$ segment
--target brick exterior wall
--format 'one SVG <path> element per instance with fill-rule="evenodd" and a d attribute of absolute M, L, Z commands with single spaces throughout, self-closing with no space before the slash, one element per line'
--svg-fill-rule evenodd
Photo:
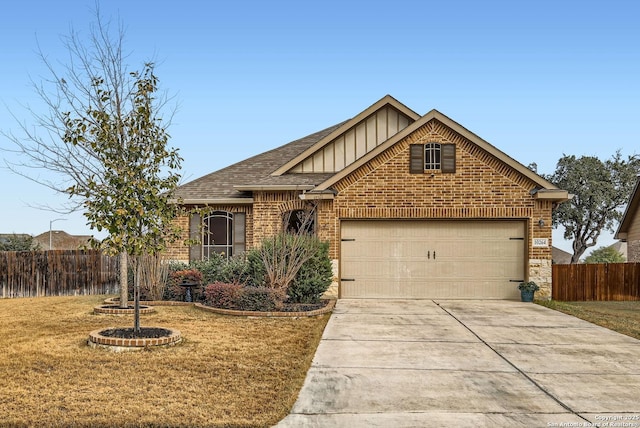
<path fill-rule="evenodd" d="M 163 254 L 164 260 L 188 262 L 189 256 L 189 248 L 184 243 L 189 237 L 189 217 L 185 216 L 179 216 L 173 220 L 173 226 L 177 226 L 181 231 L 181 236 L 178 241 L 175 242 L 168 247 Z"/>
<path fill-rule="evenodd" d="M 336 267 L 340 248 L 340 219 L 517 219 L 526 221 L 528 245 L 528 278 L 542 286 L 536 297 L 551 297 L 551 224 L 552 202 L 535 200 L 530 191 L 536 186 L 534 182 L 437 121 L 432 120 L 351 174 L 335 184 L 334 188 L 338 193 L 334 200 L 317 201 L 317 232 L 320 239 L 330 242 L 330 255 Z M 247 249 L 275 233 L 282 227 L 282 214 L 290 210 L 304 208 L 307 202 L 299 200 L 299 192 L 254 192 L 253 212 L 247 215 Z M 439 173 L 409 174 L 409 145 L 428 143 L 456 144 L 456 173 Z M 549 246 L 544 248 L 532 247 L 533 238 L 546 238 Z M 184 250 L 176 250 L 172 254 L 184 255 Z M 539 218 L 545 222 L 543 228 L 538 225 Z M 231 211 L 238 208 L 226 207 Z"/>
<path fill-rule="evenodd" d="M 339 251 L 339 219 L 486 219 L 527 219 L 529 279 L 537 282 L 542 287 L 537 297 L 551 297 L 551 222 L 552 202 L 535 200 L 530 193 L 536 184 L 434 119 L 338 183 L 333 187 L 339 192 L 331 206 L 332 214 L 323 213 L 323 217 L 330 226 L 322 237 L 331 241 L 331 257 L 337 259 Z M 409 174 L 409 145 L 435 142 L 443 144 L 456 143 L 456 172 L 452 174 L 439 173 Z M 546 238 L 549 244 L 547 248 L 532 247 L 533 238 Z M 545 221 L 543 228 L 538 225 L 538 219 Z"/>

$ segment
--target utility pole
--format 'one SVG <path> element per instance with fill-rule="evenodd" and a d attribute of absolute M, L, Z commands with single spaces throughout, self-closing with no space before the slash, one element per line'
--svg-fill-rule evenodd
<path fill-rule="evenodd" d="M 58 218 L 56 219 L 50 220 L 49 237 L 49 250 L 52 250 L 52 224 L 57 221 L 63 221 L 67 219 L 62 218 Z"/>

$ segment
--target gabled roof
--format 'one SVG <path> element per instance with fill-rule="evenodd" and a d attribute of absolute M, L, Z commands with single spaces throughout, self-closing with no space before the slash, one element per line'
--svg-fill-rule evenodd
<path fill-rule="evenodd" d="M 638 176 L 635 187 L 633 191 L 629 202 L 625 210 L 622 220 L 616 233 L 614 237 L 623 241 L 626 241 L 629 230 L 631 227 L 634 218 L 638 215 L 638 211 L 640 206 L 640 176 Z"/>
<path fill-rule="evenodd" d="M 315 190 L 322 191 L 327 189 L 341 179 L 345 177 L 367 162 L 430 121 L 434 119 L 438 121 L 477 145 L 481 148 L 526 176 L 536 183 L 541 189 L 536 193 L 536 197 L 543 198 L 546 190 L 557 190 L 566 194 L 566 192 L 560 190 L 554 185 L 478 136 L 438 111 L 433 109 L 410 125 L 390 138 L 382 144 L 376 147 L 358 160 L 341 171 L 335 174 L 326 181 L 318 185 Z M 553 194 L 562 198 L 562 195 Z"/>
<path fill-rule="evenodd" d="M 178 187 L 174 195 L 177 200 L 186 205 L 216 204 L 253 204 L 252 191 L 269 190 L 297 190 L 304 191 L 309 199 L 332 197 L 331 186 L 419 128 L 434 119 L 461 135 L 536 183 L 535 198 L 558 201 L 567 200 L 567 192 L 558 188 L 484 140 L 436 110 L 432 110 L 422 117 L 389 95 L 387 95 L 351 119 L 237 163 L 194 180 Z M 409 118 L 410 122 L 406 127 L 379 144 L 338 172 L 291 173 L 292 168 L 329 144 L 337 138 L 383 108 L 392 108 Z"/>
<path fill-rule="evenodd" d="M 93 237 L 89 235 L 73 235 L 61 230 L 50 230 L 42 233 L 34 237 L 34 241 L 37 242 L 42 250 L 48 250 L 51 243 L 51 249 L 58 250 L 75 250 L 90 246 L 90 243 Z"/>
<path fill-rule="evenodd" d="M 293 158 L 328 135 L 341 126 L 343 122 L 261 154 L 255 156 L 206 175 L 178 187 L 173 196 L 185 204 L 232 203 L 253 203 L 251 194 L 244 192 L 244 185 L 256 190 L 261 186 L 275 190 L 307 190 L 312 189 L 318 184 L 326 180 L 331 174 L 289 174 L 279 177 L 272 177 L 271 173 L 285 162 Z"/>
<path fill-rule="evenodd" d="M 286 173 L 291 169 L 339 136 L 355 126 L 384 107 L 390 106 L 403 113 L 414 121 L 419 119 L 420 115 L 398 101 L 390 95 L 387 95 L 378 101 L 353 118 L 344 122 L 332 132 L 286 163 L 272 173 L 273 176 L 280 176 Z"/>

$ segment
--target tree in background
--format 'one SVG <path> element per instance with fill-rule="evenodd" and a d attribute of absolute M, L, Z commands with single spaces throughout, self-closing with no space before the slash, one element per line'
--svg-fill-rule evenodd
<path fill-rule="evenodd" d="M 45 81 L 32 81 L 33 90 L 45 106 L 42 112 L 25 107 L 33 122 L 28 124 L 22 121 L 12 112 L 21 131 L 19 135 L 9 132 L 2 132 L 15 146 L 9 150 L 18 154 L 23 161 L 6 164 L 12 171 L 53 190 L 71 197 L 63 207 L 44 207 L 63 214 L 86 209 L 89 224 L 94 228 L 100 225 L 111 234 L 120 234 L 107 239 L 111 247 L 123 250 L 128 246 L 127 228 L 121 226 L 144 214 L 144 210 L 129 211 L 133 207 L 118 200 L 125 196 L 157 197 L 156 192 L 165 184 L 146 182 L 150 186 L 158 186 L 147 194 L 140 194 L 143 178 L 131 175 L 139 167 L 157 168 L 154 173 L 161 173 L 160 164 L 150 166 L 151 158 L 163 155 L 171 159 L 171 167 L 180 167 L 174 152 L 154 152 L 156 140 L 160 143 L 166 143 L 166 131 L 172 115 L 163 118 L 164 125 L 160 127 L 158 119 L 168 100 L 167 96 L 159 96 L 152 62 L 145 64 L 140 71 L 130 69 L 123 51 L 124 31 L 120 24 L 115 32 L 96 9 L 96 23 L 92 25 L 86 40 L 74 29 L 62 41 L 70 56 L 64 65 L 51 61 L 41 49 L 38 54 L 50 75 Z M 127 308 L 127 257 L 121 252 L 120 306 Z M 98 214 L 96 197 L 104 197 L 112 196 L 103 200 L 102 213 Z M 40 176 L 41 169 L 53 172 L 53 178 Z M 116 182 L 112 174 L 116 171 L 122 175 L 123 182 Z M 123 218 L 116 223 L 111 217 L 114 213 Z M 144 145 L 149 142 L 148 154 Z M 150 200 L 140 202 L 149 205 Z"/>
<path fill-rule="evenodd" d="M 600 247 L 597 249 L 592 251 L 591 254 L 584 259 L 584 263 L 623 263 L 626 261 L 624 255 L 610 246 L 608 247 Z"/>
<path fill-rule="evenodd" d="M 29 251 L 38 250 L 41 246 L 35 241 L 33 236 L 29 235 L 23 235 L 13 234 L 0 238 L 0 251 Z"/>
<path fill-rule="evenodd" d="M 561 204 L 553 212 L 553 226 L 562 225 L 565 229 L 564 238 L 573 241 L 573 252 L 571 263 L 577 263 L 588 248 L 596 245 L 602 230 L 613 231 L 622 217 L 622 209 L 627 203 L 640 169 L 640 158 L 634 155 L 625 160 L 618 151 L 612 158 L 604 161 L 592 156 L 577 157 L 564 155 L 558 162 L 555 173 L 544 177 L 557 186 L 573 195 L 572 199 Z"/>

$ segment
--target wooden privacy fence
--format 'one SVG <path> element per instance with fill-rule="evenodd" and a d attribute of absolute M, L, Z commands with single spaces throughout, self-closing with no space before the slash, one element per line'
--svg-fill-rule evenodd
<path fill-rule="evenodd" d="M 0 252 L 0 283 L 2 287 L 2 297 L 27 297 L 96 294 L 111 294 L 116 293 L 119 286 L 119 259 L 115 257 L 109 257 L 96 250 L 53 250 L 43 251 Z"/>
<path fill-rule="evenodd" d="M 611 263 L 609 264 L 557 264 L 552 266 L 552 276 L 553 280 L 552 295 L 553 300 L 568 301 L 603 301 L 607 300 L 616 301 L 640 300 L 640 263 Z"/>

